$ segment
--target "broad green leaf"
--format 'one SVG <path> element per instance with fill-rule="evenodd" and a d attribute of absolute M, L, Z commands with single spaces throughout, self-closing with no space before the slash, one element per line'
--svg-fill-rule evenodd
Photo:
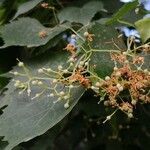
<path fill-rule="evenodd" d="M 114 64 L 111 60 L 110 54 L 111 50 L 118 50 L 118 49 L 115 45 L 115 44 L 119 46 L 121 50 L 123 50 L 125 49 L 125 45 L 123 43 L 122 39 L 118 37 L 117 31 L 112 27 L 108 27 L 97 23 L 90 28 L 92 29 L 89 29 L 90 33 L 94 34 L 95 35 L 94 40 L 91 47 L 96 50 L 103 51 L 103 50 L 107 50 L 109 52 L 94 52 L 91 58 L 91 62 L 90 60 L 91 66 L 96 65 L 96 67 L 94 71 L 97 74 L 101 77 L 105 77 L 106 75 L 110 75 L 111 72 L 114 66 Z M 91 67 L 92 71 L 93 70 L 92 68 L 94 67 Z"/>
<path fill-rule="evenodd" d="M 135 21 L 135 25 L 138 31 L 139 31 L 143 42 L 146 42 L 150 37 L 150 18 L 144 18 L 146 19 L 142 19 L 136 22 Z"/>
<path fill-rule="evenodd" d="M 39 46 L 44 45 L 50 40 L 61 33 L 66 30 L 64 27 L 60 26 L 56 26 L 53 28 L 47 28 L 43 26 L 40 22 L 35 19 L 29 18 L 21 18 L 16 21 L 14 21 L 6 25 L 1 27 L 0 30 L 1 37 L 3 38 L 5 44 L 1 47 L 0 48 L 4 48 L 10 46 L 20 46 L 35 47 Z M 40 37 L 40 33 L 44 31 L 46 33 L 45 37 Z"/>
<path fill-rule="evenodd" d="M 107 11 L 103 8 L 103 4 L 101 2 L 97 1 L 92 1 L 90 2 L 85 4 L 82 8 L 76 7 L 69 7 L 62 10 L 58 15 L 58 17 L 61 23 L 65 21 L 76 22 L 76 23 L 80 23 L 84 25 L 88 24 L 92 19 L 97 12 L 102 11 Z"/>
<path fill-rule="evenodd" d="M 117 0 L 112 0 L 114 1 L 110 0 L 101 0 L 103 3 L 106 9 L 109 13 L 113 14 L 117 11 L 118 11 L 121 5 L 119 1 Z"/>
<path fill-rule="evenodd" d="M 0 91 L 3 87 L 4 89 L 4 86 L 6 86 L 8 82 L 8 79 L 4 77 L 1 77 L 0 75 Z"/>
<path fill-rule="evenodd" d="M 13 16 L 13 20 L 17 18 L 18 16 L 27 12 L 31 10 L 37 5 L 44 0 L 31 0 L 29 1 L 24 3 L 20 5 L 14 17 Z"/>
<path fill-rule="evenodd" d="M 138 1 L 132 1 L 134 2 L 130 2 L 128 3 L 123 5 L 123 7 L 122 7 L 113 15 L 111 19 L 106 22 L 106 24 L 111 24 L 117 22 L 117 20 L 122 19 L 127 13 L 135 8 L 136 8 L 137 4 L 138 6 Z"/>
<path fill-rule="evenodd" d="M 47 96 L 51 92 L 49 91 L 45 91 L 43 95 L 36 99 L 32 100 L 31 99 L 38 91 L 39 93 L 39 88 L 33 86 L 31 89 L 32 92 L 31 97 L 27 96 L 26 92 L 20 95 L 18 94 L 18 90 L 15 89 L 13 85 L 14 84 L 12 81 L 7 85 L 8 91 L 4 94 L 6 94 L 4 98 L 2 100 L 0 104 L 1 107 L 8 105 L 8 107 L 7 107 L 3 110 L 4 112 L 0 117 L 0 136 L 4 136 L 4 141 L 8 141 L 9 143 L 5 150 L 9 150 L 16 146 L 17 145 L 22 142 L 28 141 L 31 139 L 44 133 L 49 129 L 51 128 L 65 117 L 72 109 L 77 103 L 80 98 L 84 92 L 84 89 L 81 87 L 76 87 L 71 90 L 70 105 L 71 106 L 67 109 L 64 108 L 65 101 L 63 100 L 56 103 L 52 103 L 58 99 L 55 97 L 51 98 Z M 44 55 L 46 56 L 41 55 L 41 56 L 36 58 L 36 60 L 30 61 L 28 64 L 28 66 L 32 72 L 32 74 L 37 74 L 37 69 L 38 69 L 44 66 L 45 67 L 51 66 L 51 68 L 57 68 L 55 67 L 61 64 L 62 65 L 66 65 L 66 61 L 67 57 L 64 53 L 60 52 L 59 53 L 50 52 L 46 54 Z M 53 79 L 51 77 L 49 83 L 51 84 Z M 62 90 L 62 86 L 57 88 L 59 89 L 57 90 Z M 18 68 L 14 68 L 16 69 L 20 72 L 22 71 Z M 24 76 L 21 80 L 26 80 Z M 14 78 L 16 79 L 20 78 L 18 77 Z"/>

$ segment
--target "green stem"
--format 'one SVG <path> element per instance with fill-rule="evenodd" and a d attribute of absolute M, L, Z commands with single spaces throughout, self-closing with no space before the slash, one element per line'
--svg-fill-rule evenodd
<path fill-rule="evenodd" d="M 117 53 L 121 53 L 121 51 L 117 50 L 105 50 L 95 49 L 92 49 L 86 53 L 91 52 L 107 52 L 109 53 L 113 52 Z"/>

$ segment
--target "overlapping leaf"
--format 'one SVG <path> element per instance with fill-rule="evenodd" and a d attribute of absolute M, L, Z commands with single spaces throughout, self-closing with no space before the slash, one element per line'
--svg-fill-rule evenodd
<path fill-rule="evenodd" d="M 18 16 L 27 12 L 34 8 L 36 5 L 43 1 L 44 0 L 31 0 L 29 1 L 24 3 L 20 5 L 14 17 L 12 18 L 14 19 L 18 17 Z"/>
<path fill-rule="evenodd" d="M 141 37 L 144 43 L 145 42 L 150 38 L 150 18 L 144 18 L 146 19 L 142 19 L 136 22 L 135 23 L 135 24 L 137 28 L 140 33 Z"/>
<path fill-rule="evenodd" d="M 28 97 L 26 91 L 24 94 L 20 95 L 18 94 L 18 90 L 15 89 L 13 85 L 13 84 L 12 80 L 7 87 L 8 91 L 7 90 L 6 95 L 2 100 L 0 106 L 1 107 L 8 105 L 8 107 L 4 109 L 4 113 L 0 116 L 0 136 L 4 136 L 4 140 L 8 140 L 9 144 L 6 148 L 6 150 L 10 150 L 15 146 L 22 142 L 27 141 L 46 132 L 46 131 L 52 127 L 65 117 L 72 109 L 78 101 L 84 91 L 84 89 L 79 87 L 77 88 L 72 89 L 71 94 L 70 103 L 70 107 L 67 109 L 64 108 L 64 105 L 65 101 L 61 101 L 57 103 L 52 103 L 58 99 L 56 98 L 49 98 L 46 96 L 50 93 L 47 91 L 40 97 L 36 99 L 32 100 L 31 101 L 31 97 Z M 60 53 L 47 53 L 48 58 L 46 57 L 41 56 L 36 59 L 36 62 L 35 60 L 29 63 L 28 64 L 33 74 L 36 74 L 36 70 L 40 67 L 45 66 L 45 67 L 50 66 L 55 68 L 58 64 L 65 64 L 65 61 L 66 57 L 64 54 Z M 32 92 L 32 96 L 39 92 L 39 89 L 35 87 L 31 88 Z M 25 80 L 24 76 L 21 80 Z M 51 78 L 50 82 L 51 84 L 52 80 Z"/>
<path fill-rule="evenodd" d="M 58 15 L 58 17 L 61 23 L 65 21 L 76 22 L 76 23 L 80 23 L 85 25 L 89 23 L 96 13 L 100 11 L 107 11 L 103 8 L 103 4 L 101 2 L 97 1 L 92 1 L 86 4 L 81 8 L 77 7 L 69 7 L 62 10 Z"/>
<path fill-rule="evenodd" d="M 3 39 L 5 44 L 1 47 L 0 48 L 4 48 L 10 46 L 22 46 L 33 47 L 37 47 L 43 45 L 44 45 L 50 40 L 61 33 L 67 29 L 61 26 L 56 26 L 53 28 L 47 28 L 43 26 L 40 22 L 35 19 L 29 18 L 21 18 L 17 20 L 0 28 L 0 34 Z M 40 38 L 40 33 L 43 32 L 44 32 L 45 36 L 41 37 Z"/>
<path fill-rule="evenodd" d="M 135 8 L 136 8 L 137 4 L 138 6 L 138 1 L 135 1 L 128 3 L 124 5 L 122 5 L 124 6 L 120 8 L 118 12 L 117 10 L 117 14 L 116 12 L 112 17 L 112 18 L 107 21 L 107 24 L 111 24 L 115 23 L 120 19 L 121 19 L 129 12 Z"/>
<path fill-rule="evenodd" d="M 123 43 L 122 39 L 121 39 L 117 37 L 118 35 L 117 31 L 112 27 L 108 27 L 97 23 L 91 27 L 90 32 L 95 35 L 94 38 L 94 42 L 93 40 L 92 45 L 91 47 L 97 50 L 99 50 L 99 52 L 98 52 L 94 52 L 91 58 L 91 62 L 90 60 L 91 66 L 96 65 L 95 71 L 99 76 L 104 77 L 107 75 L 110 75 L 114 66 L 113 62 L 111 61 L 110 52 L 114 50 L 118 50 L 118 49 L 115 45 L 115 44 L 119 46 L 121 50 L 125 49 L 125 45 Z M 102 50 L 102 51 L 105 50 L 108 52 L 100 52 Z M 93 68 L 92 66 L 91 68 Z"/>

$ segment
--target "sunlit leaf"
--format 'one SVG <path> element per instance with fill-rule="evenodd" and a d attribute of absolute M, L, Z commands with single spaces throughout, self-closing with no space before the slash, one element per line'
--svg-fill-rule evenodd
<path fill-rule="evenodd" d="M 66 30 L 64 27 L 60 26 L 56 26 L 53 28 L 47 28 L 43 26 L 40 22 L 35 19 L 29 18 L 21 18 L 11 23 L 5 25 L 0 28 L 0 32 L 1 36 L 3 39 L 5 44 L 1 47 L 0 48 L 4 48 L 10 46 L 20 46 L 35 47 L 39 46 L 44 45 L 50 40 L 61 33 Z"/>
<path fill-rule="evenodd" d="M 28 141 L 31 139 L 44 133 L 49 129 L 51 128 L 65 117 L 72 109 L 76 104 L 84 92 L 84 89 L 80 87 L 76 87 L 71 90 L 70 105 L 71 106 L 67 109 L 64 108 L 65 101 L 60 101 L 56 103 L 53 102 L 57 100 L 56 96 L 51 98 L 47 96 L 51 92 L 47 89 L 44 94 L 38 98 L 33 100 L 31 100 L 31 96 L 32 97 L 38 92 L 40 92 L 38 88 L 33 86 L 31 89 L 32 93 L 30 98 L 25 91 L 22 95 L 18 95 L 18 90 L 15 89 L 13 81 L 12 81 L 7 86 L 8 90 L 5 96 L 2 100 L 0 104 L 1 107 L 7 105 L 9 106 L 2 111 L 4 111 L 2 115 L 0 117 L 0 136 L 4 136 L 4 141 L 8 141 L 10 143 L 9 144 L 6 148 L 6 150 L 10 150 L 11 149 L 17 145 L 22 142 Z M 68 57 L 62 53 L 48 53 L 44 56 L 46 57 L 42 56 L 39 57 L 35 60 L 29 62 L 28 65 L 32 74 L 37 74 L 37 69 L 42 66 L 46 67 L 50 66 L 55 68 L 58 64 L 62 64 L 62 65 L 66 63 L 66 58 Z M 49 83 L 51 84 L 53 79 L 50 78 Z M 26 80 L 25 76 L 20 80 Z M 18 68 L 14 68 L 16 69 L 14 70 L 19 69 L 18 71 L 22 71 Z M 13 79 L 19 79 L 21 78 L 17 77 Z M 59 90 L 63 90 L 61 86 Z"/>
<path fill-rule="evenodd" d="M 135 26 L 136 26 L 138 31 L 140 32 L 141 37 L 144 43 L 145 42 L 150 38 L 150 18 L 145 18 L 147 19 L 142 19 L 136 22 L 135 21 Z"/>

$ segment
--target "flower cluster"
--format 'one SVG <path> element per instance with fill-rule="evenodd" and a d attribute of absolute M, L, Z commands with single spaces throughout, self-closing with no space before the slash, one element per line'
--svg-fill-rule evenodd
<path fill-rule="evenodd" d="M 110 76 L 106 76 L 104 80 L 90 71 L 90 58 L 94 50 L 89 45 L 88 49 L 87 49 L 77 44 L 77 35 L 73 34 L 69 37 L 67 46 L 63 49 L 70 53 L 67 63 L 69 65 L 65 66 L 58 65 L 56 70 L 49 68 L 39 68 L 37 71 L 38 75 L 36 76 L 30 74 L 28 68 L 24 64 L 24 63 L 19 61 L 18 66 L 23 68 L 24 73 L 12 72 L 15 76 L 22 76 L 27 78 L 27 80 L 23 82 L 19 80 L 14 80 L 14 86 L 22 90 L 18 93 L 21 94 L 25 91 L 27 91 L 29 97 L 31 95 L 33 86 L 37 86 L 41 90 L 30 98 L 33 100 L 41 96 L 48 91 L 48 97 L 54 97 L 58 99 L 53 102 L 64 101 L 64 106 L 67 110 L 71 97 L 71 90 L 77 87 L 82 86 L 86 89 L 91 89 L 95 91 L 96 95 L 100 97 L 100 101 L 104 101 L 104 105 L 114 108 L 115 110 L 112 114 L 108 116 L 104 122 L 111 119 L 111 118 L 116 111 L 119 110 L 123 111 L 129 118 L 133 118 L 133 111 L 137 103 L 141 102 L 144 103 L 150 103 L 150 90 L 149 92 L 150 84 L 150 72 L 146 69 L 142 69 L 142 67 L 145 62 L 144 57 L 139 55 L 136 51 L 142 51 L 142 54 L 146 54 L 150 52 L 150 48 L 149 44 L 145 44 L 141 46 L 131 49 L 132 42 L 134 42 L 133 40 L 129 41 L 127 51 L 122 52 L 117 50 L 112 51 L 104 50 L 96 50 L 96 52 L 109 52 L 111 56 L 111 59 L 114 63 L 114 67 L 113 71 Z M 130 31 L 126 28 L 122 28 L 126 31 L 126 36 L 131 38 L 134 35 L 139 38 L 139 33 L 135 30 Z M 93 40 L 94 35 L 86 31 L 83 35 L 85 40 L 90 44 Z M 78 49 L 84 50 L 79 54 Z M 95 84 L 95 80 L 92 80 L 93 77 L 97 79 Z"/>
<path fill-rule="evenodd" d="M 32 74 L 30 71 L 23 62 L 19 61 L 18 66 L 18 67 L 22 68 L 23 72 L 22 71 L 18 72 L 17 71 L 13 72 L 9 72 L 14 75 L 20 77 L 16 80 L 14 80 L 14 86 L 19 89 L 20 89 L 19 94 L 21 94 L 25 92 L 27 92 L 28 96 L 31 97 L 31 101 L 38 98 L 46 93 L 48 98 L 49 97 L 54 97 L 54 99 L 57 99 L 54 103 L 61 101 L 65 101 L 64 107 L 67 108 L 69 107 L 69 102 L 71 98 L 71 90 L 79 86 L 82 86 L 86 88 L 90 88 L 91 84 L 91 82 L 86 75 L 87 70 L 86 69 L 88 65 L 89 65 L 88 60 L 83 54 L 81 57 L 77 56 L 76 39 L 76 35 L 72 33 L 70 41 L 69 42 L 64 50 L 67 50 L 71 55 L 68 59 L 67 64 L 64 68 L 62 65 L 58 65 L 57 69 L 55 71 L 51 68 L 47 68 L 43 67 L 38 69 L 36 73 L 36 75 Z M 37 93 L 33 95 L 32 91 L 35 87 L 39 88 Z M 43 37 L 43 32 L 39 34 L 42 39 L 45 35 L 45 31 Z M 88 38 L 87 40 L 90 38 L 91 41 L 90 33 Z"/>
<path fill-rule="evenodd" d="M 114 107 L 112 108 L 117 108 L 126 113 L 129 117 L 133 117 L 133 110 L 138 102 L 146 103 L 150 103 L 150 90 L 149 92 L 150 84 L 150 72 L 146 69 L 142 70 L 142 66 L 144 63 L 144 57 L 139 56 L 135 55 L 135 56 L 130 54 L 127 52 L 122 52 L 124 53 L 116 54 L 111 54 L 112 61 L 116 62 L 115 63 L 114 71 L 112 72 L 111 76 L 106 76 L 104 81 L 101 80 L 95 84 L 97 85 L 95 86 L 99 87 L 99 91 L 102 91 L 104 96 L 103 98 L 104 102 L 104 105 Z M 129 95 L 128 97 L 123 94 Z M 128 58 L 130 55 L 130 59 Z"/>
<path fill-rule="evenodd" d="M 50 68 L 39 68 L 37 71 L 36 75 L 32 75 L 30 71 L 24 64 L 24 63 L 19 61 L 18 66 L 22 68 L 24 72 L 20 72 L 14 71 L 16 72 L 9 72 L 12 73 L 14 75 L 19 77 L 19 80 L 13 80 L 14 82 L 14 86 L 18 89 L 20 89 L 19 94 L 21 94 L 25 92 L 27 92 L 28 96 L 31 97 L 31 100 L 37 99 L 38 98 L 44 94 L 46 93 L 47 95 L 47 97 L 53 97 L 57 98 L 57 100 L 53 102 L 56 103 L 60 101 L 64 101 L 65 102 L 64 107 L 67 109 L 69 107 L 69 103 L 71 96 L 71 90 L 77 86 L 79 85 L 75 85 L 71 82 L 69 77 L 64 77 L 65 74 L 70 74 L 69 69 L 70 69 L 72 65 L 68 65 L 70 66 L 66 69 L 62 67 L 64 66 L 59 65 L 56 70 L 54 70 Z M 36 94 L 34 96 L 32 93 L 32 89 L 33 91 L 34 87 L 37 87 L 38 89 Z M 20 79 L 24 78 L 23 79 L 23 80 Z"/>
<path fill-rule="evenodd" d="M 80 69 L 76 70 L 76 72 L 69 77 L 70 82 L 75 83 L 73 82 L 78 82 L 83 86 L 86 88 L 90 88 L 91 86 L 91 81 L 85 76 L 83 74 L 85 70 L 85 68 L 78 68 Z"/>

